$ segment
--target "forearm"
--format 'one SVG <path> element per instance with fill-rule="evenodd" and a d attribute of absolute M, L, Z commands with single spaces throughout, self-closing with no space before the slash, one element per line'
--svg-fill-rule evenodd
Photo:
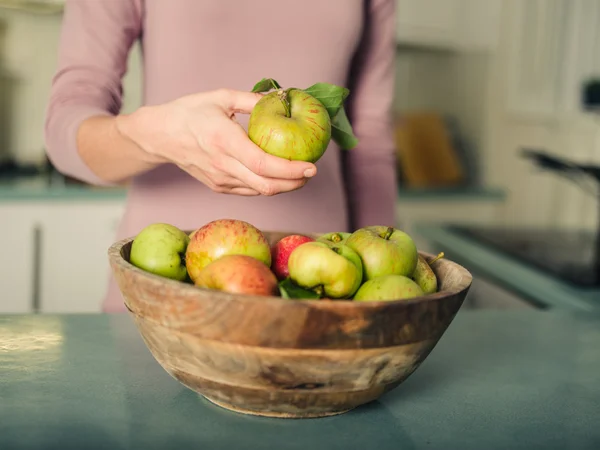
<path fill-rule="evenodd" d="M 66 0 L 63 16 L 56 73 L 53 78 L 45 122 L 45 134 L 46 154 L 57 170 L 66 175 L 94 185 L 109 185 L 117 183 L 148 168 L 143 158 L 132 143 L 117 134 L 114 125 L 122 106 L 122 78 L 126 70 L 129 51 L 135 41 L 141 34 L 143 7 L 142 0 L 121 0 L 117 2 Z"/>
<path fill-rule="evenodd" d="M 149 155 L 122 132 L 121 123 L 123 116 L 111 116 L 99 115 L 90 117 L 82 122 L 77 133 L 77 150 L 82 160 L 97 177 L 108 183 L 120 183 L 134 176 L 152 169 L 158 165 L 158 161 Z"/>

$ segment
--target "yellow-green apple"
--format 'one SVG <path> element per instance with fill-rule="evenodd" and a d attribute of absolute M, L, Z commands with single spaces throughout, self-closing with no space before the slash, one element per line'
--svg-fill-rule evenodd
<path fill-rule="evenodd" d="M 296 234 L 292 234 L 282 238 L 271 247 L 271 269 L 279 280 L 283 280 L 289 276 L 288 262 L 291 252 L 300 245 L 305 243 L 314 241 L 315 239 L 304 235 Z"/>
<path fill-rule="evenodd" d="M 276 277 L 266 265 L 257 259 L 247 255 L 237 255 L 229 254 L 213 261 L 206 266 L 198 273 L 194 284 L 199 287 L 217 290 L 235 294 L 262 295 L 278 295 L 279 291 Z"/>
<path fill-rule="evenodd" d="M 300 287 L 314 291 L 321 297 L 336 299 L 350 298 L 359 287 L 362 281 L 362 266 L 360 258 L 352 249 L 343 244 L 328 243 L 315 241 L 302 244 L 291 253 L 288 263 L 290 279 Z"/>
<path fill-rule="evenodd" d="M 404 275 L 386 275 L 374 278 L 363 283 L 355 294 L 352 300 L 361 302 L 378 301 L 389 301 L 413 298 L 425 295 L 423 291 L 418 284 L 411 279 L 405 276 Z"/>
<path fill-rule="evenodd" d="M 329 114 L 324 105 L 316 98 L 300 89 L 291 88 L 285 90 L 279 89 L 264 95 L 255 105 L 250 115 L 248 125 L 248 136 L 255 144 L 269 154 L 290 160 L 299 160 L 313 163 L 320 159 L 326 150 L 331 138 L 331 122 Z"/>
<path fill-rule="evenodd" d="M 223 256 L 233 254 L 252 256 L 270 268 L 271 262 L 271 256 L 269 243 L 263 233 L 257 228 L 248 222 L 232 219 L 220 219 L 208 223 L 196 230 L 187 247 L 186 256 L 186 267 L 191 279 L 194 283 L 200 271 L 211 262 Z"/>
<path fill-rule="evenodd" d="M 438 281 L 436 276 L 430 265 L 444 255 L 442 253 L 429 263 L 422 255 L 418 254 L 418 262 L 414 272 L 412 278 L 421 288 L 425 294 L 436 293 Z"/>
<path fill-rule="evenodd" d="M 130 254 L 130 263 L 139 268 L 157 275 L 176 280 L 181 281 L 185 280 L 187 276 L 185 257 L 186 250 L 189 243 L 189 238 L 187 234 L 175 226 L 165 223 L 154 223 L 145 227 L 137 234 L 132 243 Z"/>
<path fill-rule="evenodd" d="M 354 231 L 344 243 L 360 255 L 363 266 L 363 281 L 390 274 L 408 276 L 412 275 L 416 267 L 418 259 L 418 251 L 412 238 L 406 233 L 400 230 L 385 226 L 368 226 Z"/>
<path fill-rule="evenodd" d="M 351 234 L 352 233 L 344 232 L 332 232 L 321 235 L 317 239 L 317 241 L 325 242 L 338 243 L 345 243 L 345 241 Z"/>

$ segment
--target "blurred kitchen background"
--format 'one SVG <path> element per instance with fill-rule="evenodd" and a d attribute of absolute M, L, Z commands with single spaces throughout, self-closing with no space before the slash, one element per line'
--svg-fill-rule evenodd
<path fill-rule="evenodd" d="M 600 79 L 600 0 L 397 0 L 397 69 L 395 115 L 400 183 L 396 224 L 415 236 L 420 247 L 433 253 L 444 251 L 447 257 L 465 265 L 477 277 L 466 305 L 475 308 L 569 308 L 589 310 L 600 305 L 600 280 L 596 231 L 600 229 L 599 202 L 600 167 L 600 117 L 593 109 L 600 100 L 595 78 Z M 99 311 L 109 269 L 106 255 L 123 208 L 125 190 L 87 186 L 61 176 L 49 164 L 44 153 L 43 130 L 45 109 L 55 65 L 62 10 L 62 0 L 0 0 L 0 312 L 78 313 Z M 137 45 L 131 54 L 124 85 L 125 95 L 124 111 L 132 111 L 141 104 L 140 54 Z"/>

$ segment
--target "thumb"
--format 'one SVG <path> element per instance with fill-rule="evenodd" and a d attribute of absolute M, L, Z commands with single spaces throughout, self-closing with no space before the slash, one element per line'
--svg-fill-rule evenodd
<path fill-rule="evenodd" d="M 262 98 L 263 94 L 259 93 L 255 93 L 237 90 L 223 89 L 218 91 L 217 95 L 218 99 L 217 101 L 228 113 L 250 113 L 258 101 Z"/>

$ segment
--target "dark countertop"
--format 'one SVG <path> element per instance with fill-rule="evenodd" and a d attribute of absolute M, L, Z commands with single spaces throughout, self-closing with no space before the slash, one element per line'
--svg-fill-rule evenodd
<path fill-rule="evenodd" d="M 600 289 L 588 288 L 579 288 L 564 282 L 553 276 L 508 256 L 495 249 L 460 234 L 452 230 L 445 224 L 437 224 L 425 223 L 416 225 L 416 233 L 433 244 L 438 251 L 444 251 L 447 257 L 467 268 L 476 277 L 484 277 L 521 296 L 545 307 L 573 309 L 583 311 L 600 310 Z"/>
<path fill-rule="evenodd" d="M 149 354 L 130 318 L 124 315 L 40 316 L 0 316 L 0 449 L 156 449 L 160 448 L 261 449 L 271 445 L 278 449 L 455 449 L 599 449 L 600 445 L 600 314 L 569 311 L 481 311 L 461 310 L 425 363 L 402 385 L 374 403 L 336 417 L 306 420 L 266 419 L 229 412 L 211 404 L 171 378 Z"/>

